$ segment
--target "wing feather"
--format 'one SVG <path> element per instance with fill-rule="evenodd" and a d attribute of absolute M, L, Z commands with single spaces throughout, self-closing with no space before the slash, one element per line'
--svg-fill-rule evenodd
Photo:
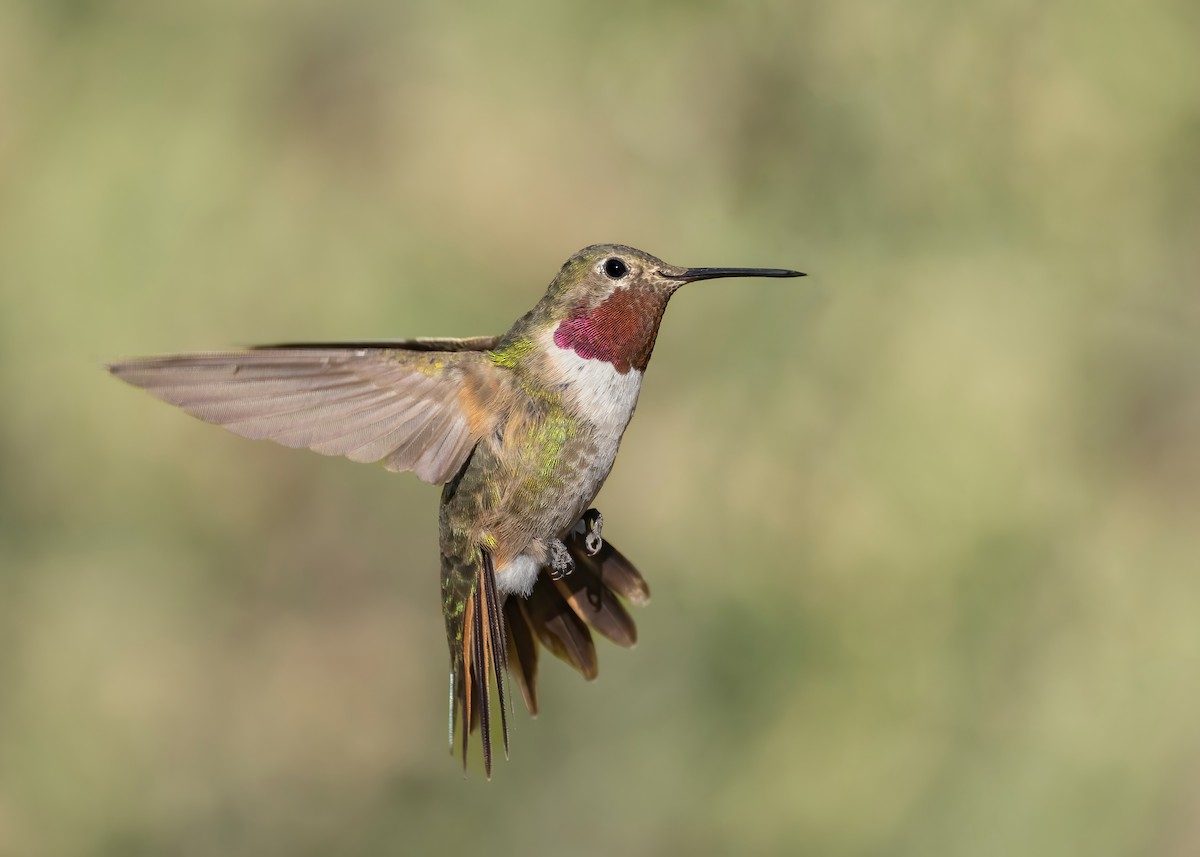
<path fill-rule="evenodd" d="M 414 470 L 419 478 L 436 484 L 450 480 L 491 425 L 488 409 L 501 380 L 483 351 L 496 345 L 496 336 L 460 340 L 438 339 L 372 343 L 300 344 L 230 352 L 186 354 L 118 362 L 108 366 L 112 374 L 205 421 L 223 426 L 240 435 L 366 462 L 382 461 L 390 471 Z"/>

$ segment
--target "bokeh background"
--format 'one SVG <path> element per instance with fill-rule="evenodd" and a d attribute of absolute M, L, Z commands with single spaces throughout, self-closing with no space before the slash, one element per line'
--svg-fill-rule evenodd
<path fill-rule="evenodd" d="M 1200 839 L 1200 6 L 1176 1 L 555 3 L 5 0 L 0 7 L 0 847 L 2 855 L 757 854 L 884 855 L 1196 855 Z M 244 440 L 190 419 L 105 375 L 105 358 L 267 341 L 496 333 L 531 306 L 568 253 L 597 240 L 634 243 L 679 264 L 796 266 L 807 281 L 716 281 L 687 288 L 669 309 L 638 412 L 601 501 L 609 536 L 641 565 L 654 590 L 634 652 L 604 646 L 596 684 L 545 658 L 542 717 L 515 716 L 512 761 L 465 779 L 445 750 L 446 655 L 436 586 L 436 489 L 383 470 Z"/>

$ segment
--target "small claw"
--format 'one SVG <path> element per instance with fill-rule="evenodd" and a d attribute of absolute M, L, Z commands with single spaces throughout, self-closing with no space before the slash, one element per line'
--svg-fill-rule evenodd
<path fill-rule="evenodd" d="M 603 516 L 596 508 L 589 508 L 580 519 L 584 529 L 584 548 L 589 556 L 594 556 L 599 552 L 603 545 L 601 534 L 603 523 Z"/>
<path fill-rule="evenodd" d="M 549 542 L 550 562 L 550 577 L 556 581 L 574 572 L 574 561 L 563 542 L 557 539 Z"/>

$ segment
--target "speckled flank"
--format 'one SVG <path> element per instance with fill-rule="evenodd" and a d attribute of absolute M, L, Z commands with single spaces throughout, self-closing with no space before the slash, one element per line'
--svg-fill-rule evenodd
<path fill-rule="evenodd" d="M 577 423 L 560 410 L 549 414 L 543 419 L 537 422 L 534 429 L 531 433 L 529 445 L 522 450 L 527 454 L 526 464 L 527 478 L 530 488 L 535 490 L 550 483 L 555 477 L 564 446 L 575 435 Z"/>

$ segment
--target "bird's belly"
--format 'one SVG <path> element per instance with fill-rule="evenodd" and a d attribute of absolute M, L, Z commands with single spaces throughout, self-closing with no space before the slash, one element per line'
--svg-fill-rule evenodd
<path fill-rule="evenodd" d="M 553 539 L 562 539 L 592 504 L 617 456 L 618 437 L 615 442 L 595 444 L 585 450 L 592 450 L 584 466 L 564 475 L 563 481 L 552 489 L 530 497 L 527 509 L 534 512 L 535 525 L 529 528 L 528 539 L 521 548 L 523 552 L 496 568 L 496 585 L 500 592 L 528 597 L 541 569 L 548 561 L 546 544 Z"/>
<path fill-rule="evenodd" d="M 570 352 L 554 355 L 561 373 L 550 389 L 561 396 L 561 405 L 514 412 L 502 432 L 486 440 L 476 451 L 457 489 L 443 500 L 443 541 L 463 536 L 468 544 L 488 547 L 494 559 L 499 590 L 527 595 L 541 567 L 548 562 L 548 543 L 564 537 L 595 498 L 612 468 L 624 430 L 632 415 L 642 375 L 637 370 L 621 373 L 604 361 L 585 360 Z"/>
<path fill-rule="evenodd" d="M 564 510 L 562 515 L 554 521 L 554 533 L 560 534 L 574 525 L 580 514 L 590 506 L 611 470 L 624 432 L 632 416 L 640 390 L 642 371 L 629 368 L 623 372 L 607 360 L 582 357 L 572 349 L 559 347 L 551 338 L 544 342 L 548 359 L 554 368 L 553 374 L 560 379 L 559 389 L 571 412 L 577 415 L 580 434 L 586 438 L 583 454 L 577 454 L 573 463 L 574 495 L 577 502 Z"/>
<path fill-rule="evenodd" d="M 562 447 L 557 467 L 550 473 L 542 472 L 526 473 L 515 510 L 518 515 L 528 515 L 533 526 L 530 533 L 532 537 L 545 540 L 563 537 L 593 501 L 611 470 L 617 450 L 617 441 L 591 436 L 585 436 L 574 439 Z"/>

